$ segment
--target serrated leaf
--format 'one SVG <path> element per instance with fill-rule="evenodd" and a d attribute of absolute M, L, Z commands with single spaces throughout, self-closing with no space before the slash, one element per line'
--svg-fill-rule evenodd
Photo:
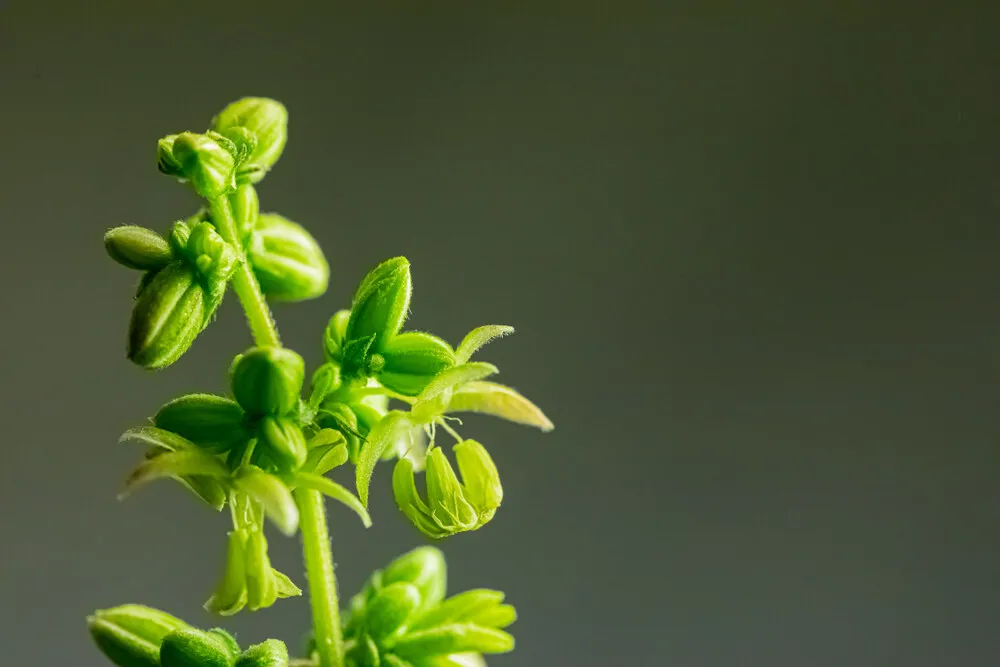
<path fill-rule="evenodd" d="M 381 458 L 385 450 L 389 446 L 405 433 L 412 425 L 406 413 L 394 410 L 389 412 L 371 431 L 359 454 L 356 469 L 356 484 L 359 500 L 367 508 L 369 485 L 375 466 Z"/>
<path fill-rule="evenodd" d="M 180 477 L 190 475 L 196 475 L 222 479 L 229 476 L 229 470 L 220 460 L 209 454 L 196 450 L 184 450 L 167 452 L 146 460 L 134 469 L 126 480 L 125 489 L 119 497 L 124 497 L 140 486 L 156 479 L 167 477 Z"/>
<path fill-rule="evenodd" d="M 456 349 L 455 354 L 457 364 L 464 364 L 471 358 L 474 353 L 488 343 L 498 338 L 514 333 L 514 328 L 506 325 L 486 325 L 477 328 L 468 333 Z"/>
<path fill-rule="evenodd" d="M 263 505 L 266 515 L 278 528 L 284 535 L 291 536 L 297 531 L 299 515 L 297 507 L 290 491 L 282 480 L 255 467 L 249 467 L 233 479 L 235 487 Z"/>
<path fill-rule="evenodd" d="M 486 381 L 473 381 L 456 388 L 451 397 L 446 410 L 447 413 L 460 412 L 472 412 L 486 414 L 524 425 L 533 426 L 547 432 L 553 429 L 554 425 L 536 405 L 515 390 L 502 384 Z"/>
<path fill-rule="evenodd" d="M 289 476 L 296 486 L 317 491 L 331 498 L 340 502 L 356 513 L 361 519 L 366 528 L 370 527 L 372 522 L 369 513 L 359 499 L 347 489 L 341 485 L 321 475 L 300 471 Z"/>

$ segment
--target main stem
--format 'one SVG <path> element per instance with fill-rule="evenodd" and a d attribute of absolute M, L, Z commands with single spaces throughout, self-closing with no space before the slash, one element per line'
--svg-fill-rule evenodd
<path fill-rule="evenodd" d="M 319 667 L 344 667 L 343 641 L 331 545 L 322 495 L 318 492 L 299 488 L 294 494 L 299 509 L 304 558 L 312 609 L 315 644 L 319 659 Z M 258 282 L 246 257 L 237 230 L 230 202 L 225 196 L 210 201 L 212 219 L 221 237 L 232 245 L 239 254 L 239 266 L 232 280 L 233 288 L 242 305 L 256 346 L 280 346 L 280 340 L 276 326 Z"/>

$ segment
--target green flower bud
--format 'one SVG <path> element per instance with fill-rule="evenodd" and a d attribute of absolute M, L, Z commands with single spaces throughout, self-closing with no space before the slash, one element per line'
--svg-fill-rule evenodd
<path fill-rule="evenodd" d="M 248 257 L 264 294 L 270 298 L 282 301 L 298 301 L 316 298 L 326 292 L 329 276 L 329 266 L 318 243 L 305 228 L 276 214 L 260 214 L 249 245 Z"/>
<path fill-rule="evenodd" d="M 514 640 L 512 636 L 501 630 L 483 627 L 472 624 L 457 623 L 409 633 L 397 640 L 392 652 L 404 660 L 420 660 L 431 656 L 470 652 L 483 653 L 504 653 L 514 649 Z"/>
<path fill-rule="evenodd" d="M 455 353 L 446 341 L 430 334 L 419 332 L 407 332 L 394 337 L 383 346 L 381 353 L 385 361 L 382 371 L 378 377 L 380 383 L 391 390 L 407 396 L 417 396 L 437 373 L 455 364 Z"/>
<path fill-rule="evenodd" d="M 241 650 L 238 643 L 233 635 L 221 628 L 212 628 L 206 632 L 216 637 L 221 640 L 227 651 L 231 660 L 235 661 L 241 653 Z"/>
<path fill-rule="evenodd" d="M 266 447 L 269 459 L 282 470 L 296 470 L 304 464 L 308 455 L 308 450 L 305 438 L 300 427 L 290 419 L 285 417 L 276 417 L 267 415 L 260 422 L 258 428 L 259 445 Z"/>
<path fill-rule="evenodd" d="M 215 592 L 203 606 L 207 611 L 224 616 L 229 616 L 237 613 L 247 604 L 247 597 L 245 571 L 247 531 L 243 530 L 236 530 L 229 533 L 227 555 L 223 576 Z"/>
<path fill-rule="evenodd" d="M 159 234 L 151 230 L 137 226 L 122 226 L 109 230 L 104 237 L 104 242 L 106 250 L 111 258 L 126 267 L 139 270 L 150 271 L 160 270 L 172 261 L 173 257 L 170 247 L 164 238 Z"/>
<path fill-rule="evenodd" d="M 154 425 L 158 428 L 175 433 L 214 453 L 226 452 L 249 437 L 244 425 L 244 412 L 236 402 L 227 398 L 210 394 L 191 394 L 173 400 L 162 406 L 153 418 Z"/>
<path fill-rule="evenodd" d="M 447 571 L 444 555 L 439 549 L 428 546 L 416 548 L 394 560 L 381 571 L 381 581 L 385 586 L 402 581 L 411 584 L 419 590 L 421 599 L 421 610 L 435 605 L 444 599 L 447 582 Z"/>
<path fill-rule="evenodd" d="M 209 298 L 209 307 L 212 313 L 221 302 L 229 279 L 235 271 L 239 260 L 235 250 L 227 243 L 222 238 L 209 222 L 200 222 L 190 226 L 190 233 L 183 253 L 197 270 L 201 277 Z"/>
<path fill-rule="evenodd" d="M 173 146 L 178 134 L 169 135 L 158 140 L 157 149 L 158 170 L 169 176 L 180 178 L 184 178 L 183 168 L 179 161 L 174 157 L 173 150 Z"/>
<path fill-rule="evenodd" d="M 342 350 L 347 326 L 351 313 L 349 310 L 340 310 L 332 316 L 328 324 L 324 333 L 324 353 L 326 360 L 332 362 L 336 361 L 339 362 L 342 358 Z"/>
<path fill-rule="evenodd" d="M 345 340 L 351 341 L 374 336 L 374 351 L 379 351 L 399 332 L 407 315 L 412 289 L 409 262 L 405 257 L 396 257 L 383 262 L 370 271 L 362 281 L 353 298 L 351 312 L 345 333 Z"/>
<path fill-rule="evenodd" d="M 396 582 L 388 585 L 381 589 L 369 602 L 367 606 L 366 617 L 368 633 L 378 645 L 403 632 L 409 618 L 420 608 L 421 602 L 420 591 L 411 584 L 403 582 Z"/>
<path fill-rule="evenodd" d="M 205 294 L 203 288 L 195 279 L 191 267 L 181 262 L 175 262 L 158 272 L 148 285 L 142 290 L 135 303 L 129 329 L 127 355 L 130 360 L 146 369 L 157 370 L 172 364 L 187 350 L 203 327 L 205 314 Z"/>
<path fill-rule="evenodd" d="M 160 646 L 164 638 L 173 631 L 188 627 L 186 623 L 167 613 L 143 605 L 128 604 L 113 608 L 97 611 L 87 619 L 89 630 L 96 644 L 109 660 L 119 667 L 159 667 L 159 658 Z"/>
<path fill-rule="evenodd" d="M 249 532 L 245 553 L 245 571 L 248 608 L 253 611 L 269 607 L 278 599 L 278 586 L 269 560 L 267 542 L 261 530 Z"/>
<path fill-rule="evenodd" d="M 289 667 L 289 657 L 286 645 L 281 641 L 274 639 L 269 639 L 262 643 L 250 647 L 239 656 L 234 667 Z"/>
<path fill-rule="evenodd" d="M 246 412 L 253 414 L 285 415 L 297 407 L 304 380 L 304 362 L 298 354 L 285 348 L 275 347 L 256 347 L 248 350 L 234 362 L 230 375 L 233 394 L 238 402 Z"/>
<path fill-rule="evenodd" d="M 176 135 L 171 146 L 173 162 L 179 165 L 184 177 L 190 182 L 198 194 L 207 199 L 216 198 L 235 187 L 235 157 L 215 140 L 205 135 L 188 132 Z"/>
<path fill-rule="evenodd" d="M 503 492 L 498 471 L 487 450 L 479 443 L 470 438 L 453 447 L 465 491 L 465 497 L 477 510 L 479 517 L 478 527 L 492 519 L 502 500 Z"/>
<path fill-rule="evenodd" d="M 255 188 L 251 185 L 247 184 L 238 186 L 235 192 L 229 198 L 237 230 L 237 234 L 240 241 L 244 246 L 248 244 L 252 233 L 257 223 L 259 212 L 259 201 Z"/>
<path fill-rule="evenodd" d="M 173 632 L 165 637 L 160 649 L 160 663 L 162 667 L 231 667 L 233 660 L 225 640 L 214 634 L 193 628 L 184 628 Z"/>
<path fill-rule="evenodd" d="M 239 176 L 245 182 L 256 183 L 260 181 L 279 159 L 287 139 L 288 114 L 284 106 L 275 100 L 265 98 L 247 97 L 231 103 L 212 120 L 212 126 L 214 130 L 232 138 L 234 128 L 244 128 L 255 136 L 256 144 L 251 153 L 241 166 Z"/>
<path fill-rule="evenodd" d="M 444 452 L 441 448 L 435 448 L 427 453 L 425 473 L 429 508 L 432 516 L 441 528 L 450 533 L 459 532 L 472 529 L 478 525 L 478 516 L 475 507 L 465 498 L 465 492 Z"/>
<path fill-rule="evenodd" d="M 227 129 L 222 133 L 218 133 L 210 130 L 210 134 L 224 136 L 232 147 L 232 151 L 238 165 L 242 165 L 247 162 L 256 150 L 257 146 L 257 137 L 253 132 L 244 127 L 232 127 Z"/>

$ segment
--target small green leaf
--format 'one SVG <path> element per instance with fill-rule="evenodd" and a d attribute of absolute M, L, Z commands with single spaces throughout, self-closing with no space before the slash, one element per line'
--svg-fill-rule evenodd
<path fill-rule="evenodd" d="M 295 470 L 302 466 L 307 460 L 308 452 L 305 438 L 299 426 L 291 419 L 284 417 L 274 417 L 269 415 L 264 417 L 258 425 L 258 444 L 266 449 L 270 459 L 282 470 Z"/>
<path fill-rule="evenodd" d="M 382 347 L 381 353 L 385 361 L 384 366 L 378 377 L 380 383 L 393 391 L 406 396 L 416 396 L 439 373 L 455 364 L 455 354 L 447 342 L 433 335 L 421 332 L 407 332 L 395 336 Z"/>
<path fill-rule="evenodd" d="M 497 366 L 484 362 L 468 362 L 450 368 L 441 372 L 430 381 L 419 395 L 411 411 L 415 421 L 422 424 L 429 423 L 441 415 L 446 408 L 455 389 L 467 383 L 481 380 L 498 372 Z"/>
<path fill-rule="evenodd" d="M 105 248 L 111 258 L 123 266 L 136 270 L 153 271 L 163 268 L 173 260 L 173 256 L 170 246 L 162 236 L 154 231 L 143 227 L 135 226 L 122 226 L 110 230 L 105 234 L 104 239 Z"/>
<path fill-rule="evenodd" d="M 500 605 L 504 599 L 503 592 L 486 589 L 474 589 L 453 596 L 423 614 L 411 624 L 411 631 L 423 630 L 451 623 L 462 622 L 472 622 L 475 615 L 486 609 Z"/>
<path fill-rule="evenodd" d="M 486 663 L 482 656 L 478 653 L 455 653 L 457 654 L 430 656 L 425 658 L 419 659 L 412 663 L 414 667 L 487 667 Z"/>
<path fill-rule="evenodd" d="M 138 487 L 156 479 L 192 475 L 204 476 L 221 479 L 229 477 L 229 470 L 220 460 L 209 454 L 196 450 L 187 450 L 163 453 L 145 461 L 135 468 L 126 480 L 125 489 L 121 495 L 123 498 Z"/>
<path fill-rule="evenodd" d="M 302 467 L 302 471 L 322 475 L 344 464 L 348 459 L 347 445 L 343 435 L 334 431 L 340 438 L 339 444 L 326 444 L 310 449 L 308 457 L 305 463 Z"/>
<path fill-rule="evenodd" d="M 487 381 L 473 381 L 460 386 L 455 389 L 448 404 L 446 412 L 474 412 L 499 417 L 523 425 L 534 426 L 545 432 L 551 431 L 555 426 L 536 405 L 510 387 Z"/>
<path fill-rule="evenodd" d="M 467 619 L 470 622 L 486 627 L 490 627 L 502 629 L 514 623 L 517 619 L 517 613 L 515 607 L 509 604 L 500 604 L 480 610 Z"/>
<path fill-rule="evenodd" d="M 469 332 L 457 348 L 455 355 L 457 364 L 465 364 L 473 355 L 477 351 L 485 345 L 495 339 L 514 333 L 514 327 L 503 325 L 485 325 L 477 328 Z"/>
<path fill-rule="evenodd" d="M 444 599 L 447 583 L 447 571 L 445 558 L 441 550 L 430 546 L 422 546 L 414 549 L 396 558 L 381 571 L 381 579 L 384 586 L 398 582 L 407 582 L 417 587 L 421 594 L 421 609 L 429 608 Z"/>
<path fill-rule="evenodd" d="M 317 491 L 329 497 L 342 503 L 357 514 L 366 528 L 370 527 L 372 523 L 368 512 L 355 495 L 341 485 L 321 475 L 302 471 L 291 474 L 291 480 L 296 486 Z"/>
<path fill-rule="evenodd" d="M 231 660 L 234 662 L 241 652 L 239 645 L 234 636 L 227 631 L 221 628 L 212 628 L 207 631 L 207 633 L 216 637 L 224 644 Z"/>
<path fill-rule="evenodd" d="M 278 596 L 280 598 L 295 597 L 302 595 L 302 590 L 286 575 L 273 568 L 272 570 L 275 579 Z"/>
<path fill-rule="evenodd" d="M 245 553 L 245 570 L 248 608 L 252 611 L 270 607 L 278 599 L 277 581 L 269 559 L 267 541 L 262 531 L 251 531 L 248 535 Z"/>
<path fill-rule="evenodd" d="M 356 484 L 359 497 L 363 505 L 367 507 L 369 483 L 375 467 L 387 447 L 396 442 L 398 438 L 405 434 L 412 426 L 406 413 L 394 410 L 389 412 L 371 431 L 359 454 L 356 470 Z"/>
<path fill-rule="evenodd" d="M 298 528 L 298 509 L 292 496 L 286 485 L 277 477 L 252 466 L 243 469 L 234 479 L 233 483 L 236 488 L 245 493 L 262 505 L 266 515 L 278 528 L 282 533 L 288 536 L 294 535 Z"/>
<path fill-rule="evenodd" d="M 179 435 L 159 428 L 148 426 L 144 426 L 126 430 L 120 438 L 118 442 L 137 442 L 151 448 L 167 452 L 182 451 L 200 451 L 194 443 Z"/>
<path fill-rule="evenodd" d="M 324 333 L 324 354 L 327 361 L 340 361 L 342 357 L 342 350 L 347 324 L 351 314 L 350 310 L 340 310 L 333 315 L 329 321 Z"/>
<path fill-rule="evenodd" d="M 245 571 L 247 532 L 243 530 L 235 530 L 229 533 L 227 553 L 223 575 L 214 593 L 203 606 L 207 611 L 223 616 L 229 616 L 237 613 L 247 604 L 247 597 Z"/>
<path fill-rule="evenodd" d="M 418 659 L 427 656 L 468 652 L 491 653 L 502 653 L 514 650 L 514 638 L 504 631 L 470 624 L 457 623 L 406 634 L 397 641 L 393 651 L 397 655 L 405 659 Z"/>

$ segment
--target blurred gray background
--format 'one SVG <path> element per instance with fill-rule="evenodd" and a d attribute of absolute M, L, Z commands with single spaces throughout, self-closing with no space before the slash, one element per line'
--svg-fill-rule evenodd
<path fill-rule="evenodd" d="M 151 376 L 124 360 L 124 335 L 136 276 L 105 258 L 100 237 L 112 225 L 165 226 L 195 208 L 194 196 L 155 171 L 154 140 L 169 132 L 204 129 L 215 111 L 241 95 L 275 96 L 291 110 L 290 144 L 260 189 L 264 209 L 279 211 L 311 228 L 332 260 L 332 288 L 320 301 L 275 309 L 286 343 L 318 362 L 322 327 L 376 261 L 401 253 L 412 260 L 415 291 L 411 324 L 455 340 L 479 323 L 513 323 L 519 333 L 483 351 L 510 383 L 543 406 L 558 426 L 550 436 L 486 419 L 468 419 L 465 431 L 490 446 L 504 477 L 506 504 L 486 530 L 447 540 L 452 590 L 481 586 L 503 589 L 520 610 L 517 651 L 490 661 L 498 666 L 982 666 L 1000 664 L 1000 483 L 1000 309 L 997 297 L 1000 249 L 1000 13 L 995 3 L 940 3 L 937 10 L 855 3 L 805 9 L 777 2 L 760 9 L 666 3 L 546 3 L 0 2 L 0 245 L 3 371 L 0 495 L 0 637 L 5 665 L 103 665 L 83 621 L 91 609 L 131 601 L 150 602 L 201 625 L 214 622 L 201 610 L 221 567 L 227 518 L 203 509 L 178 486 L 164 482 L 116 503 L 122 477 L 142 452 L 115 439 L 180 392 L 224 390 L 227 364 L 250 340 L 234 298 L 179 364 Z M 424 540 L 395 509 L 386 467 L 373 480 L 374 527 L 366 532 L 344 508 L 330 506 L 342 592 L 353 593 L 371 570 Z M 225 622 L 247 642 L 274 635 L 296 646 L 309 616 L 303 599 Z M 271 538 L 275 565 L 302 581 L 296 540 Z"/>

